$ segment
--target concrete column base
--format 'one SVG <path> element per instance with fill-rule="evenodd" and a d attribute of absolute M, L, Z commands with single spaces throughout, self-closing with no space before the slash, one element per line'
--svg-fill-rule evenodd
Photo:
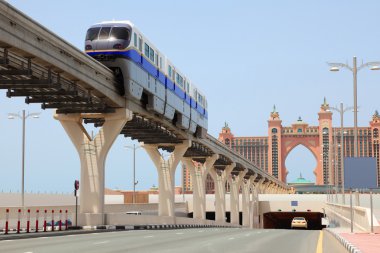
<path fill-rule="evenodd" d="M 105 214 L 97 213 L 78 213 L 78 226 L 93 226 L 106 225 Z M 75 222 L 74 223 L 75 225 Z"/>

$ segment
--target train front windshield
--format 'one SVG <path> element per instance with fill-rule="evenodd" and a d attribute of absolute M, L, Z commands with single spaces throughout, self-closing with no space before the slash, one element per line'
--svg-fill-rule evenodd
<path fill-rule="evenodd" d="M 98 50 L 111 49 L 121 49 L 127 47 L 129 43 L 130 39 L 130 30 L 125 27 L 118 27 L 104 26 L 102 27 L 95 27 L 91 28 L 87 31 L 86 38 L 86 49 Z"/>

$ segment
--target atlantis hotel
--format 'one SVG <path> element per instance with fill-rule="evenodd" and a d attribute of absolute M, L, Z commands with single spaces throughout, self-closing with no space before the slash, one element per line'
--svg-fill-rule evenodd
<path fill-rule="evenodd" d="M 341 127 L 332 127 L 332 113 L 325 99 L 320 109 L 318 116 L 319 125 L 315 126 L 310 126 L 300 118 L 290 126 L 283 126 L 278 111 L 277 113 L 275 106 L 268 121 L 268 136 L 256 137 L 235 137 L 226 123 L 219 135 L 219 140 L 232 149 L 253 162 L 259 167 L 284 182 L 288 173 L 285 162 L 288 155 L 297 145 L 302 145 L 308 149 L 316 159 L 317 165 L 314 171 L 316 185 L 323 185 L 334 184 L 336 173 L 338 185 L 342 184 L 341 149 L 343 148 L 344 157 L 354 157 L 354 127 L 343 127 L 343 143 L 341 139 Z M 376 111 L 367 127 L 358 127 L 358 157 L 376 157 L 377 165 L 377 185 L 380 181 L 379 164 L 379 142 L 380 114 Z M 183 166 L 183 186 L 187 192 L 192 191 L 190 173 Z M 213 192 L 213 183 L 211 177 L 208 176 L 206 183 L 206 191 L 209 193 Z"/>

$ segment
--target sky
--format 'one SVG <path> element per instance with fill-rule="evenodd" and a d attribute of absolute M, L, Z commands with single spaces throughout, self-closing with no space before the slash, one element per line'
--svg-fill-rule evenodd
<path fill-rule="evenodd" d="M 232 1 L 200 0 L 184 1 L 164 0 L 158 1 L 148 0 L 144 1 L 114 0 L 111 5 L 106 1 L 71 0 L 61 1 L 39 0 L 30 1 L 20 0 L 9 0 L 8 2 L 82 51 L 87 28 L 95 23 L 107 20 L 131 20 L 158 49 L 162 52 L 206 94 L 209 107 L 208 132 L 216 137 L 226 121 L 235 136 L 266 136 L 269 115 L 275 103 L 284 127 L 301 118 L 311 125 L 318 125 L 318 112 L 325 96 L 330 106 L 338 106 L 341 101 L 347 106 L 353 106 L 352 73 L 348 71 L 330 72 L 326 62 L 339 62 L 352 64 L 352 57 L 357 55 L 359 63 L 380 60 L 379 1 L 330 0 L 310 1 L 250 1 L 236 0 Z M 21 179 L 21 120 L 7 120 L 7 112 L 21 113 L 24 109 L 29 112 L 41 112 L 40 119 L 28 118 L 26 124 L 26 137 L 25 190 L 35 192 L 72 192 L 74 180 L 79 178 L 80 170 L 79 157 L 59 122 L 53 119 L 53 110 L 41 110 L 39 105 L 26 105 L 23 98 L 7 98 L 2 90 L 0 98 L 0 191 L 20 191 Z M 106 187 L 114 189 L 132 189 L 132 151 L 123 146 L 138 144 L 119 135 L 110 151 L 106 163 Z M 363 69 L 358 73 L 358 103 L 360 107 L 358 117 L 359 126 L 367 126 L 375 110 L 380 108 L 377 101 L 380 90 L 380 72 Z M 288 155 L 285 166 L 289 169 L 288 181 L 294 180 L 301 173 L 307 179 L 315 181 L 313 172 L 317 162 L 305 147 L 299 146 Z M 143 149 L 137 149 L 136 154 L 136 178 L 139 182 L 136 189 L 147 189 L 157 184 L 157 171 Z M 353 126 L 353 112 L 345 113 L 345 126 Z M 181 184 L 180 168 L 176 170 L 176 186 Z M 339 117 L 335 112 L 333 119 L 333 126 L 340 126 Z"/>

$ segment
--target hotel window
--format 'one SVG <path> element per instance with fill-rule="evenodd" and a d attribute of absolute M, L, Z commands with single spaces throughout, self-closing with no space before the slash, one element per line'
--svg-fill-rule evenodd
<path fill-rule="evenodd" d="M 379 136 L 379 132 L 377 128 L 376 127 L 373 131 L 373 134 L 374 138 L 378 138 Z"/>

